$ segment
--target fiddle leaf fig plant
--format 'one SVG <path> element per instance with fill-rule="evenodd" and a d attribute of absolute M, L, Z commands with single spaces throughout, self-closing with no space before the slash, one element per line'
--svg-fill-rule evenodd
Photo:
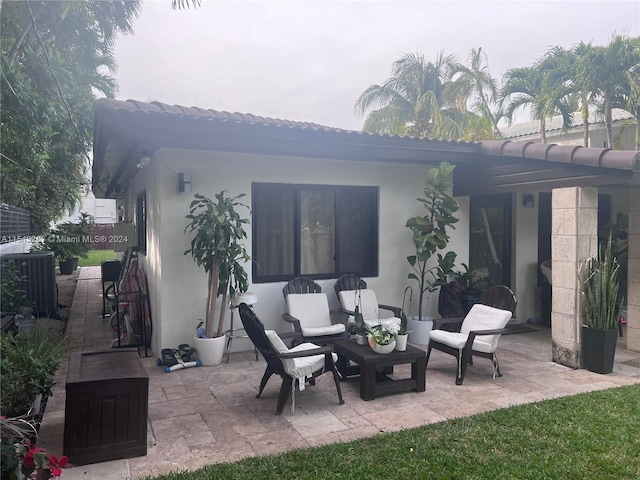
<path fill-rule="evenodd" d="M 191 242 L 191 248 L 185 251 L 184 255 L 191 254 L 197 265 L 204 268 L 208 275 L 208 287 L 204 334 L 208 338 L 222 337 L 227 303 L 231 303 L 237 293 L 247 292 L 248 286 L 248 276 L 242 264 L 251 259 L 242 241 L 247 236 L 243 226 L 250 224 L 249 219 L 241 217 L 235 208 L 242 207 L 250 211 L 248 206 L 238 201 L 244 194 L 233 197 L 225 197 L 226 189 L 214 196 L 213 200 L 197 193 L 190 205 L 190 213 L 185 217 L 191 221 L 185 228 L 185 233 L 196 233 Z M 217 325 L 213 324 L 219 296 L 221 298 L 221 306 Z"/>
<path fill-rule="evenodd" d="M 408 256 L 407 259 L 413 271 L 407 276 L 418 283 L 419 300 L 418 305 L 418 318 L 422 320 L 424 297 L 425 293 L 434 291 L 441 285 L 446 284 L 447 277 L 452 271 L 456 257 L 455 252 L 447 252 L 444 256 L 437 252 L 446 248 L 449 241 L 448 228 L 455 229 L 454 224 L 459 220 L 453 215 L 459 208 L 457 201 L 448 193 L 453 187 L 452 177 L 455 166 L 443 161 L 439 166 L 428 170 L 424 190 L 424 198 L 416 199 L 423 204 L 427 211 L 426 215 L 413 217 L 407 220 L 406 225 L 412 232 L 412 237 L 415 248 L 415 254 Z M 429 268 L 430 260 L 437 253 L 438 264 Z"/>

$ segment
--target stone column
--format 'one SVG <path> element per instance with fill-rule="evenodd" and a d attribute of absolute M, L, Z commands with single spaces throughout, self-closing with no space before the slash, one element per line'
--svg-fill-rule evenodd
<path fill-rule="evenodd" d="M 627 327 L 627 350 L 640 351 L 640 190 L 632 189 L 630 193 L 629 218 L 628 261 L 627 312 L 628 310 Z"/>
<path fill-rule="evenodd" d="M 574 368 L 581 368 L 581 328 L 583 321 L 579 274 L 579 269 L 585 258 L 595 255 L 597 251 L 597 219 L 598 197 L 597 189 L 592 187 L 572 187 L 552 190 L 552 324 L 552 361 Z"/>

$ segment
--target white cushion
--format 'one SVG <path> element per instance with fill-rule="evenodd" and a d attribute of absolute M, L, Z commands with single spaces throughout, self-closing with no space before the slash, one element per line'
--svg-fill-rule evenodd
<path fill-rule="evenodd" d="M 302 379 L 325 367 L 325 354 L 320 354 L 306 357 L 287 359 L 282 360 L 285 372 L 294 378 Z M 292 353 L 304 351 L 316 348 L 321 348 L 317 345 L 309 342 L 301 344 L 290 349 L 286 347 L 284 343 L 274 330 L 266 330 L 265 334 L 276 351 L 280 353 Z M 334 362 L 337 362 L 337 355 L 332 353 Z"/>
<path fill-rule="evenodd" d="M 377 321 L 380 315 L 380 311 L 375 291 L 371 289 L 363 289 L 361 290 L 347 290 L 339 292 L 339 299 L 343 308 L 350 311 L 355 311 L 356 305 L 360 304 L 360 312 L 365 322 L 372 321 Z M 358 300 L 358 293 L 360 297 Z"/>
<path fill-rule="evenodd" d="M 302 329 L 307 328 L 315 328 L 331 326 L 331 317 L 329 311 L 328 301 L 325 293 L 312 293 L 308 294 L 291 294 L 287 295 L 287 310 L 289 314 L 299 320 Z"/>
<path fill-rule="evenodd" d="M 504 328 L 511 318 L 513 314 L 509 311 L 503 310 L 481 304 L 474 304 L 470 311 L 466 316 L 461 326 L 460 333 L 467 334 L 471 331 L 482 330 L 499 329 Z M 494 349 L 498 347 L 497 346 L 500 335 L 484 335 L 475 337 L 480 340 L 492 344 Z"/>
<path fill-rule="evenodd" d="M 457 349 L 462 349 L 465 345 L 470 331 L 499 329 L 504 328 L 510 319 L 512 315 L 510 311 L 503 310 L 481 304 L 475 304 L 471 309 L 463 321 L 460 332 L 452 332 L 441 330 L 432 330 L 430 333 L 430 340 L 444 344 Z M 475 337 L 472 349 L 484 353 L 493 353 L 497 347 L 500 336 L 500 334 L 496 335 L 480 335 Z"/>
<path fill-rule="evenodd" d="M 441 330 L 432 330 L 430 333 L 429 341 L 432 341 L 444 344 L 456 349 L 463 349 L 466 343 L 468 337 L 468 333 L 464 334 L 460 333 Z M 495 351 L 495 348 L 493 344 L 479 339 L 481 337 L 475 337 L 473 345 L 473 350 L 486 353 L 491 353 Z"/>
<path fill-rule="evenodd" d="M 304 337 L 309 337 L 329 335 L 338 335 L 345 332 L 345 325 L 341 323 L 331 325 L 322 327 L 303 327 L 301 324 L 301 332 Z"/>
<path fill-rule="evenodd" d="M 276 332 L 272 330 L 265 330 L 266 335 L 271 344 L 278 353 L 288 353 L 289 349 Z"/>

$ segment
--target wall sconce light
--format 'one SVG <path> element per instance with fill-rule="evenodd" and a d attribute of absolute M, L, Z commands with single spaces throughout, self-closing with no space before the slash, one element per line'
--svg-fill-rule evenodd
<path fill-rule="evenodd" d="M 535 203 L 534 200 L 534 195 L 532 194 L 523 194 L 522 199 L 522 206 L 526 208 L 534 208 Z"/>
<path fill-rule="evenodd" d="M 137 165 L 137 168 L 141 169 L 149 165 L 150 161 L 150 157 L 145 155 L 140 158 Z"/>
<path fill-rule="evenodd" d="M 192 183 L 191 174 L 185 173 L 179 173 L 178 178 L 179 183 L 178 188 L 179 186 L 179 192 L 184 193 L 186 193 L 191 192 L 192 188 Z"/>

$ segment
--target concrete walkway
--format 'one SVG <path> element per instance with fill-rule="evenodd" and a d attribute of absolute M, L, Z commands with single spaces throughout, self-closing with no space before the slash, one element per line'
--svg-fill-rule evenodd
<path fill-rule="evenodd" d="M 253 351 L 231 354 L 230 362 L 214 367 L 199 367 L 167 373 L 157 366 L 155 357 L 141 358 L 150 380 L 149 395 L 148 452 L 144 457 L 66 468 L 62 480 L 92 479 L 109 480 L 133 479 L 177 470 L 196 469 L 210 463 L 229 462 L 248 457 L 282 452 L 293 449 L 351 440 L 387 431 L 400 430 L 513 405 L 640 382 L 640 353 L 626 351 L 626 337 L 619 338 L 613 374 L 601 375 L 582 370 L 574 370 L 551 362 L 550 329 L 542 328 L 534 332 L 506 335 L 501 338 L 499 354 L 503 377 L 492 380 L 491 362 L 480 358 L 468 369 L 463 386 L 455 386 L 455 359 L 435 350 L 427 368 L 426 392 L 389 395 L 367 402 L 360 400 L 357 376 L 341 384 L 346 405 L 339 405 L 331 375 L 321 375 L 315 385 L 296 393 L 296 409 L 292 414 L 289 402 L 282 416 L 274 416 L 280 383 L 278 378 L 271 378 L 261 399 L 254 398 L 266 364 L 262 359 L 256 363 Z M 109 348 L 112 336 L 109 320 L 101 317 L 102 301 L 99 267 L 84 267 L 80 274 L 67 330 L 67 334 L 75 350 L 97 350 Z M 41 430 L 41 441 L 55 454 L 62 455 L 66 367 L 66 363 L 58 373 L 53 395 L 48 403 Z M 395 372 L 401 376 L 409 376 L 409 367 L 399 366 Z"/>

